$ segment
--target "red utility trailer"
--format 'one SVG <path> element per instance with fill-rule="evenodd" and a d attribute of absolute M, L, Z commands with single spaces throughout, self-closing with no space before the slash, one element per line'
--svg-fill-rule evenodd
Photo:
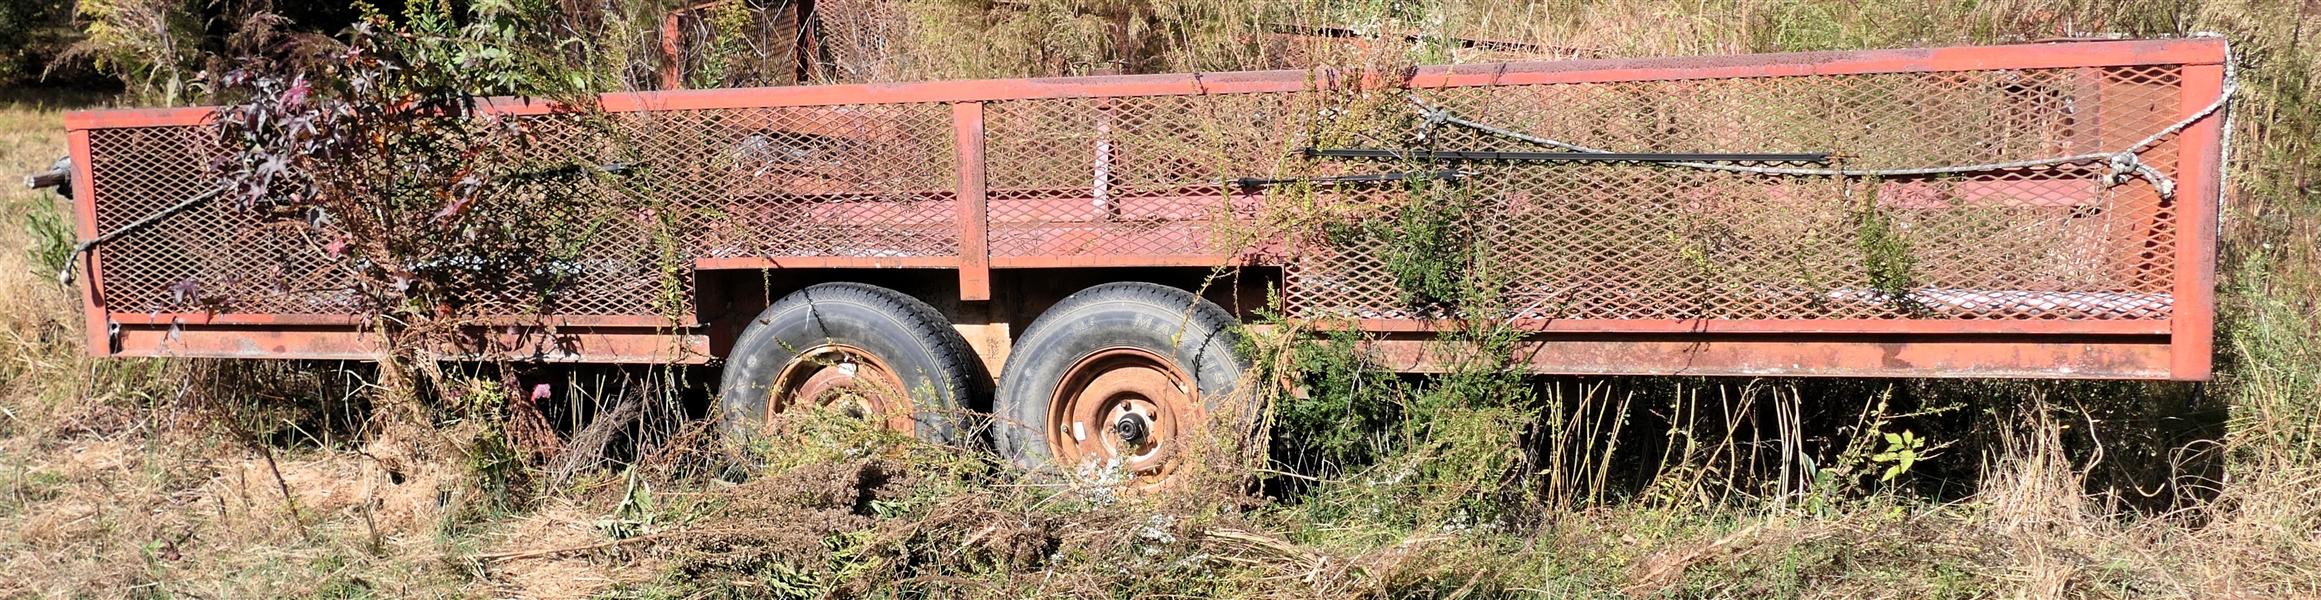
<path fill-rule="evenodd" d="M 1368 332 L 1373 356 L 1398 369 L 1424 372 L 1442 317 L 1507 321 L 1528 332 L 1519 356 L 1539 373 L 2160 379 L 2205 380 L 2210 374 L 2226 47 L 2216 38 L 1682 58 L 1429 66 L 1392 76 L 1315 70 L 843 85 L 606 94 L 597 112 L 620 136 L 567 124 L 555 105 L 500 99 L 488 110 L 531 121 L 544 147 L 645 166 L 654 176 L 604 184 L 602 193 L 655 198 L 677 226 L 672 251 L 688 266 L 669 285 L 644 224 L 613 228 L 573 266 L 578 275 L 559 300 L 493 326 L 512 356 L 583 362 L 727 362 L 727 382 L 758 398 L 735 410 L 767 411 L 851 385 L 864 371 L 907 387 L 960 388 L 930 405 L 978 406 L 995 376 L 998 412 L 1023 422 L 1054 451 L 1134 458 L 1166 429 L 1167 410 L 1200 410 L 1239 373 L 1230 331 L 1273 295 L 1287 318 Z M 88 347 L 94 355 L 367 359 L 380 347 L 320 256 L 255 226 L 260 218 L 219 203 L 196 206 L 98 246 L 84 260 Z M 218 146 L 209 108 L 82 112 L 69 115 L 79 235 L 89 240 L 201 192 Z M 1410 214 L 1419 189 L 1456 189 L 1459 276 L 1489 282 L 1483 302 L 1413 296 L 1407 232 L 1379 225 Z M 818 329 L 822 351 L 766 341 L 792 301 L 862 307 L 866 328 L 918 340 L 891 348 Z M 1176 351 L 1186 330 L 1212 330 L 1223 357 Z M 192 307 L 171 286 L 190 279 L 231 302 Z M 1134 341 L 1135 327 L 1170 329 L 1165 349 Z M 763 361 L 762 382 L 734 374 Z"/>

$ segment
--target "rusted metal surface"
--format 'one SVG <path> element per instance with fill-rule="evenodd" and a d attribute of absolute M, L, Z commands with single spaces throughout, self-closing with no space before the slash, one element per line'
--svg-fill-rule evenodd
<path fill-rule="evenodd" d="M 2177 238 L 2175 251 L 2184 266 L 2174 281 L 2173 294 L 2180 304 L 2171 322 L 2173 355 L 2170 369 L 2173 379 L 2204 380 L 2210 377 L 2213 350 L 2217 244 L 2220 205 L 2223 117 L 2213 115 L 2183 132 L 2177 143 L 2184 150 L 2180 171 L 2180 198 L 2188 200 L 2176 204 L 2183 230 Z M 2187 118 L 2197 113 L 2222 90 L 2224 71 L 2222 65 L 2185 66 L 2181 111 Z"/>
<path fill-rule="evenodd" d="M 1426 119 L 1399 96 L 1526 136 L 1624 153 L 1833 154 L 1830 165 L 1719 163 L 1728 166 L 1882 169 L 1969 166 L 2119 150 L 2210 105 L 2221 91 L 2223 42 L 2201 39 L 1660 59 L 1421 67 L 1400 82 L 1352 72 L 1282 71 L 651 92 L 604 95 L 590 117 L 541 101 L 493 99 L 490 110 L 524 120 L 539 144 L 585 163 L 637 166 L 589 191 L 607 199 L 650 199 L 654 209 L 601 215 L 608 227 L 570 267 L 577 284 L 532 308 L 575 324 L 695 314 L 691 269 L 954 269 L 963 302 L 991 300 L 991 269 L 1281 265 L 1292 318 L 1420 336 L 1446 315 L 1503 320 L 1553 337 L 1531 361 L 1546 372 L 2207 378 L 2211 350 L 2220 115 L 2136 153 L 2137 160 L 2178 183 L 2172 196 L 2146 178 L 2122 178 L 2104 161 L 1948 174 L 1876 177 L 1728 172 L 1649 162 L 1460 161 L 1432 189 L 1393 184 L 1230 183 L 1415 171 L 1400 162 L 1312 158 L 1306 148 L 1412 148 L 1449 152 L 1543 152 L 1557 149 Z M 223 205 L 199 207 L 100 248 L 87 259 L 91 349 L 153 354 L 162 346 L 150 333 L 122 333 L 215 312 L 237 331 L 308 335 L 358 311 L 322 255 Z M 205 108 L 68 114 L 82 181 L 83 240 L 199 192 L 215 147 Z M 1464 278 L 1484 283 L 1487 299 L 1413 298 L 1406 236 L 1375 224 L 1440 210 L 1426 194 L 1455 194 L 1463 211 L 1452 225 Z M 288 357 L 340 348 L 320 342 L 280 345 Z M 660 318 L 671 334 L 687 333 L 691 320 Z M 251 348 L 219 341 L 206 347 L 237 356 Z"/>
<path fill-rule="evenodd" d="M 1934 336 L 1691 335 L 1683 336 L 1619 334 L 1579 338 L 1546 336 L 1515 345 L 1517 361 L 1545 374 L 1604 375 L 1903 377 L 1939 378 L 1996 377 L 2079 379 L 2169 379 L 2169 350 L 2165 337 L 1940 335 Z M 1408 339 L 1371 341 L 1368 348 L 1380 366 L 1402 372 L 1435 372 L 1461 349 L 1453 344 Z"/>
<path fill-rule="evenodd" d="M 1207 411 L 1190 376 L 1174 365 L 1173 360 L 1139 348 L 1122 347 L 1099 350 L 1067 369 L 1049 403 L 1048 422 L 1044 424 L 1051 457 L 1065 465 L 1114 465 L 1131 479 L 1130 486 L 1137 489 L 1159 489 L 1169 484 L 1177 463 L 1173 455 L 1184 451 L 1186 441 L 1207 422 Z"/>
<path fill-rule="evenodd" d="M 2192 39 L 1833 52 L 1790 53 L 1651 59 L 1626 59 L 1418 67 L 1411 73 L 1407 86 L 1416 88 L 1784 77 L 1886 73 L 1923 73 L 2023 69 L 2113 68 L 2182 65 L 2220 65 L 2225 51 L 2222 40 Z M 1361 74 L 1327 70 L 1264 71 L 894 83 L 617 93 L 601 95 L 600 108 L 614 112 L 1049 99 L 1296 92 L 1350 84 Z M 196 125 L 207 120 L 213 109 L 204 107 L 73 112 L 66 115 L 67 129 Z M 507 114 L 545 114 L 559 110 L 558 105 L 539 99 L 496 99 L 495 109 Z"/>
<path fill-rule="evenodd" d="M 989 207 L 984 104 L 977 102 L 960 102 L 952 105 L 958 172 L 957 213 L 960 243 L 958 266 L 962 301 L 986 301 L 991 299 L 990 264 L 991 256 L 987 232 Z"/>
<path fill-rule="evenodd" d="M 890 431 L 910 433 L 917 427 L 914 405 L 907 388 L 895 371 L 869 351 L 841 344 L 830 344 L 801 350 L 783 369 L 774 382 L 763 421 L 771 422 L 778 413 L 805 408 L 828 408 L 878 424 Z"/>
<path fill-rule="evenodd" d="M 243 325 L 266 326 L 364 326 L 369 321 L 360 315 L 330 314 L 290 314 L 189 312 L 185 313 L 124 313 L 111 315 L 113 322 L 126 325 Z M 689 327 L 696 324 L 689 318 L 673 319 L 659 315 L 510 315 L 473 319 L 476 325 L 531 327 L 609 327 L 652 328 Z"/>
<path fill-rule="evenodd" d="M 96 199 L 103 187 L 92 175 L 90 136 L 87 130 L 75 129 L 68 132 L 69 153 L 72 160 L 76 185 L 73 207 L 76 236 L 79 241 L 94 239 L 103 233 L 98 227 Z M 92 356 L 111 353 L 108 312 L 103 283 L 102 252 L 90 252 L 81 255 L 81 266 L 86 276 L 81 279 L 85 342 Z"/>
<path fill-rule="evenodd" d="M 704 270 L 741 270 L 831 268 L 865 268 L 884 269 L 901 268 L 946 269 L 958 268 L 960 260 L 952 257 L 742 257 L 702 258 L 694 261 L 694 268 Z"/>
<path fill-rule="evenodd" d="M 147 357 L 290 358 L 337 360 L 371 360 L 379 358 L 382 347 L 378 334 L 358 328 L 272 325 L 207 326 L 191 324 L 143 325 L 121 325 L 117 333 L 107 337 L 106 354 L 114 356 Z M 570 327 L 562 328 L 495 328 L 470 332 L 489 341 L 497 357 L 569 363 L 700 364 L 709 360 L 707 338 L 701 335 L 669 333 L 660 329 Z M 436 356 L 455 359 L 476 355 L 472 352 L 454 347 L 434 349 Z"/>
<path fill-rule="evenodd" d="M 1507 322 L 1518 329 L 1546 333 L 1655 333 L 1688 334 L 1736 333 L 1753 334 L 2087 334 L 2110 335 L 2163 335 L 2172 332 L 2168 321 L 2133 320 L 2080 322 L 2013 320 L 1962 320 L 1940 319 L 1912 320 L 1842 319 L 1700 319 L 1688 320 L 1666 319 L 1515 319 Z M 1320 324 L 1325 329 L 1343 329 L 1349 322 L 1354 328 L 1376 332 L 1434 332 L 1458 328 L 1460 324 L 1418 320 L 1373 319 L 1347 322 L 1331 321 Z"/>

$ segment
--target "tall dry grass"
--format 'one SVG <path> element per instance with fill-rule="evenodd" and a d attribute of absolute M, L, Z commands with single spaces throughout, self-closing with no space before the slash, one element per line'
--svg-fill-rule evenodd
<path fill-rule="evenodd" d="M 461 578 L 443 559 L 462 538 L 440 531 L 446 511 L 434 481 L 396 481 L 375 462 L 318 437 L 330 435 L 324 413 L 340 409 L 350 385 L 335 368 L 323 373 L 301 365 L 88 358 L 83 348 L 78 295 L 58 283 L 38 256 L 53 240 L 31 224 L 69 213 L 58 195 L 10 184 L 0 192 L 0 336 L 0 574 L 0 597 L 349 597 L 453 592 Z M 106 99 L 69 91 L 0 89 L 0 172 L 14 176 L 43 170 L 65 151 L 62 110 L 97 106 Z M 263 440 L 242 439 L 252 430 L 277 434 Z"/>
<path fill-rule="evenodd" d="M 362 382 L 256 366 L 83 359 L 75 297 L 32 266 L 29 215 L 53 210 L 54 198 L 5 189 L 0 197 L 0 564 L 0 596 L 344 596 L 696 597 L 1161 595 L 1239 597 L 2319 597 L 2321 590 L 2321 333 L 2321 191 L 2314 190 L 2319 9 L 2283 0 L 2029 0 L 1965 3 L 1818 0 L 1223 2 L 1212 0 L 830 1 L 888 11 L 838 59 L 842 79 L 880 80 L 1297 66 L 1302 61 L 1464 61 L 1508 58 L 1452 49 L 1325 57 L 1267 39 L 1268 23 L 1527 42 L 1555 57 L 1680 55 L 1983 43 L 2091 35 L 2157 36 L 2216 30 L 2234 39 L 2242 79 L 2224 245 L 2220 380 L 2208 385 L 1886 381 L 1853 382 L 1630 379 L 1538 382 L 1532 405 L 1466 407 L 1396 434 L 1430 444 L 1357 437 L 1331 455 L 1344 469 L 1275 476 L 1267 500 L 1224 485 L 1176 496 L 1121 498 L 1098 489 L 1013 479 L 983 459 L 826 422 L 765 450 L 763 474 L 742 484 L 718 453 L 675 442 L 629 471 L 564 473 L 532 503 L 485 511 L 466 464 L 420 469 L 274 407 L 348 410 L 328 397 L 361 391 Z M 34 171 L 62 152 L 57 106 L 17 102 L 0 111 L 0 173 Z M 615 13 L 569 25 L 602 43 L 577 64 L 602 64 L 618 87 L 649 81 L 642 35 L 600 36 L 651 22 L 645 5 L 617 1 Z M 1886 434 L 1907 430 L 1931 440 L 1920 463 L 1891 482 L 1876 482 Z M 1529 487 L 1494 496 L 1500 473 L 1474 473 L 1475 457 L 1521 465 Z M 1537 411 L 1526 436 L 1497 421 L 1515 407 Z M 1377 413 L 1431 409 L 1423 387 Z"/>
<path fill-rule="evenodd" d="M 1505 592 L 1694 596 L 2115 597 L 2304 596 L 2321 592 L 2311 556 L 2321 500 L 2310 485 L 2321 399 L 2321 256 L 2315 255 L 2321 205 L 2310 179 L 2316 123 L 2313 71 L 2321 56 L 2309 39 L 2321 19 L 2305 2 L 2160 0 L 1934 3 L 1786 0 L 1459 2 L 1212 2 L 1201 0 L 950 2 L 847 0 L 824 8 L 884 17 L 832 32 L 840 46 L 836 80 L 874 81 L 1487 60 L 1511 57 L 1418 43 L 1299 45 L 1271 33 L 1334 25 L 1372 34 L 1530 43 L 1548 58 L 1693 55 L 2018 42 L 2053 38 L 2177 36 L 2216 31 L 2233 40 L 2242 80 L 2227 204 L 2218 382 L 2206 385 L 2009 382 L 1767 382 L 1628 380 L 1559 383 L 1542 392 L 1543 415 L 1524 464 L 1544 474 L 1540 499 L 1560 512 L 1529 516 L 1524 550 L 1475 561 L 1469 570 L 1530 569 L 1528 576 L 1491 575 Z M 1423 507 L 1438 497 L 1401 495 L 1374 482 L 1396 476 L 1394 460 L 1372 456 L 1381 466 L 1313 486 L 1271 523 L 1308 552 L 1349 559 L 1427 535 L 1369 514 Z M 1881 469 L 1882 437 L 1899 429 L 1933 438 L 1932 454 L 1893 484 L 1833 485 L 1820 474 Z M 1374 435 L 1324 450 L 1341 459 L 1392 441 Z M 1377 413 L 1411 410 L 1413 398 L 1399 398 Z M 1479 535 L 1465 549 L 1491 545 Z"/>

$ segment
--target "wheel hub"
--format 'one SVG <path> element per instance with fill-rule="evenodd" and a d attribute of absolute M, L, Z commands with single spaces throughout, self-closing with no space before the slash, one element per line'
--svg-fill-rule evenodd
<path fill-rule="evenodd" d="M 1171 458 L 1206 414 L 1189 379 L 1168 358 L 1138 348 L 1113 348 L 1091 354 L 1068 370 L 1053 398 L 1049 424 L 1051 453 L 1066 465 L 1116 465 L 1131 477 L 1130 486 L 1142 489 L 1159 487 L 1173 471 Z"/>
<path fill-rule="evenodd" d="M 866 419 L 890 430 L 909 432 L 916 430 L 911 400 L 899 378 L 881 361 L 865 350 L 841 344 L 828 344 L 801 351 L 787 364 L 771 389 L 767 409 L 767 418 L 798 406 L 828 407 L 850 417 Z"/>
<path fill-rule="evenodd" d="M 1139 415 L 1132 414 L 1123 417 L 1115 423 L 1115 431 L 1122 440 L 1131 445 L 1139 444 L 1145 441 L 1149 433 L 1149 425 L 1146 419 Z"/>

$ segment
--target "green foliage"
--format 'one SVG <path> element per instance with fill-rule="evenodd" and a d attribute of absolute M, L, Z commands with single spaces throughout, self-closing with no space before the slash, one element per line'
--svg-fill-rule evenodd
<path fill-rule="evenodd" d="M 71 226 L 54 204 L 40 203 L 24 214 L 24 226 L 32 244 L 25 250 L 30 254 L 31 263 L 40 268 L 42 273 L 55 273 L 62 270 L 75 244 L 76 234 L 72 231 Z"/>
<path fill-rule="evenodd" d="M 205 57 L 201 50 L 203 28 L 192 0 L 81 0 L 75 4 L 76 17 L 86 23 L 83 39 L 69 47 L 57 61 L 88 59 L 96 70 L 116 76 L 129 86 L 130 92 L 146 102 L 172 106 L 190 103 L 198 98 L 196 87 Z"/>
<path fill-rule="evenodd" d="M 0 518 L 23 516 L 31 507 L 60 498 L 70 483 L 70 479 L 63 474 L 49 471 L 31 471 L 19 468 L 9 472 L 0 472 Z"/>
<path fill-rule="evenodd" d="M 651 483 L 641 478 L 635 469 L 623 471 L 624 494 L 610 515 L 597 521 L 595 526 L 608 537 L 615 539 L 629 539 L 671 525 L 675 518 L 656 500 Z"/>
<path fill-rule="evenodd" d="M 374 13 L 352 29 L 347 47 L 313 63 L 253 60 L 220 80 L 247 101 L 220 112 L 219 135 L 228 155 L 215 162 L 231 204 L 268 219 L 268 226 L 304 231 L 323 243 L 310 250 L 351 277 L 367 312 L 395 315 L 399 331 L 424 331 L 428 322 L 466 317 L 470 307 L 496 305 L 504 312 L 544 311 L 571 268 L 564 259 L 602 234 L 605 220 L 629 215 L 614 197 L 600 198 L 589 184 L 606 174 L 599 165 L 563 163 L 564 157 L 535 148 L 539 129 L 592 127 L 585 114 L 519 119 L 495 118 L 481 110 L 477 94 L 565 95 L 581 92 L 591 80 L 565 76 L 559 61 L 543 56 L 525 28 L 527 5 L 487 1 L 468 8 L 463 22 L 447 3 L 412 5 L 400 24 Z M 580 98 L 566 110 L 582 114 L 593 105 Z"/>
<path fill-rule="evenodd" d="M 1384 243 L 1379 255 L 1387 271 L 1394 279 L 1399 302 L 1422 312 L 1433 305 L 1458 303 L 1470 293 L 1469 269 L 1476 251 L 1471 228 L 1474 209 L 1472 195 L 1454 182 L 1422 179 L 1409 183 L 1408 193 L 1391 222 L 1369 222 L 1368 239 Z"/>
<path fill-rule="evenodd" d="M 299 63 L 329 52 L 328 37 L 344 34 L 337 28 L 359 22 L 400 31 L 404 50 L 427 64 L 454 66 L 461 70 L 452 82 L 476 94 L 563 96 L 618 88 L 619 78 L 575 66 L 573 49 L 590 45 L 572 29 L 568 15 L 553 0 L 423 0 L 381 3 L 401 8 L 400 14 L 386 14 L 370 3 L 353 2 L 333 7 L 275 5 L 270 2 L 194 2 L 183 0 L 85 0 L 71 4 L 71 15 L 84 25 L 69 48 L 53 52 L 50 71 L 84 64 L 123 81 L 136 104 L 177 105 L 237 100 L 232 85 L 221 82 L 227 73 L 258 57 Z M 8 0 L 35 12 L 51 0 Z M 47 43 L 38 29 L 27 29 L 25 44 Z M 4 60 L 0 61 L 0 82 L 10 79 Z M 37 28 L 41 21 L 29 17 L 22 26 Z M 7 17 L 8 7 L 0 4 L 0 17 Z M 0 60 L 8 48 L 0 45 Z"/>
<path fill-rule="evenodd" d="M 76 32 L 69 24 L 75 3 L 64 0 L 0 0 L 0 86 L 40 76 L 49 60 L 68 46 L 70 39 Z"/>
<path fill-rule="evenodd" d="M 1528 478 L 1518 471 L 1520 442 L 1538 416 L 1535 392 L 1527 376 L 1512 365 L 1511 356 L 1520 332 L 1497 324 L 1439 321 L 1449 334 L 1432 353 L 1449 373 L 1415 378 L 1398 376 L 1369 364 L 1362 354 L 1359 333 L 1336 331 L 1299 344 L 1286 366 L 1302 376 L 1300 388 L 1275 399 L 1272 456 L 1282 466 L 1319 475 L 1298 494 L 1304 500 L 1281 507 L 1286 519 L 1319 527 L 1388 535 L 1499 526 L 1499 521 L 1526 505 Z"/>
<path fill-rule="evenodd" d="M 1400 418 L 1400 399 L 1403 383 L 1396 374 L 1369 364 L 1357 348 L 1363 336 L 1358 330 L 1342 329 L 1323 333 L 1320 339 L 1298 345 L 1290 363 L 1281 367 L 1301 376 L 1302 388 L 1276 400 L 1273 406 L 1273 453 L 1300 471 L 1334 474 L 1372 465 L 1388 442 L 1382 437 L 1390 424 Z"/>
<path fill-rule="evenodd" d="M 1883 464 L 1891 463 L 1880 475 L 1880 482 L 1891 482 L 1898 476 L 1907 472 L 1916 464 L 1925 445 L 1925 440 L 1917 437 L 1912 431 L 1906 430 L 1898 434 L 1888 433 L 1883 436 L 1887 446 L 1885 450 L 1871 457 L 1871 462 Z"/>
<path fill-rule="evenodd" d="M 394 36 L 388 38 L 404 63 L 413 66 L 401 84 L 415 90 L 452 90 L 475 95 L 511 95 L 568 99 L 582 93 L 601 91 L 595 78 L 566 64 L 557 49 L 575 40 L 554 38 L 547 27 L 560 14 L 556 4 L 547 0 L 473 0 L 455 8 L 450 0 L 416 1 L 406 7 Z M 365 17 L 375 27 L 389 27 L 386 16 L 374 13 Z"/>
<path fill-rule="evenodd" d="M 532 499 L 530 485 L 534 479 L 528 459 L 511 445 L 504 428 L 488 427 L 470 437 L 465 450 L 465 469 L 473 478 L 475 489 L 482 494 L 481 501 L 462 505 L 460 512 L 464 518 L 482 519 L 520 510 Z M 503 417 L 484 413 L 477 418 L 491 420 Z"/>
<path fill-rule="evenodd" d="M 776 597 L 879 594 L 1030 596 L 1273 596 L 1490 597 L 1504 595 L 1744 597 L 1868 594 L 1938 598 L 2001 596 L 2063 563 L 2067 577 L 2038 580 L 2039 592 L 2103 597 L 2217 593 L 2176 584 L 2179 574 L 2135 565 L 2174 564 L 2224 527 L 2179 530 L 2158 518 L 2122 530 L 1985 499 L 1943 505 L 1911 494 L 1911 484 L 1971 481 L 1975 465 L 1936 455 L 1941 445 L 1988 435 L 1992 420 L 1971 415 L 1930 419 L 1926 408 L 1854 412 L 1857 401 L 1919 395 L 1914 406 L 2005 405 L 2042 392 L 2088 405 L 2075 464 L 2164 463 L 2169 470 L 2214 446 L 2203 441 L 2158 446 L 2166 454 L 2128 455 L 2117 436 L 2192 417 L 2110 419 L 2175 392 L 2232 399 L 2232 490 L 2272 473 L 2302 473 L 2321 452 L 2321 354 L 2314 347 L 2321 276 L 2311 243 L 2321 208 L 2308 164 L 2321 123 L 2314 101 L 2309 19 L 2288 3 L 2214 4 L 2196 20 L 2183 18 L 2186 2 L 1928 4 L 1796 1 L 1668 7 L 1667 28 L 1723 51 L 1942 44 L 2103 31 L 2165 34 L 2214 23 L 2240 40 L 2247 91 L 2237 177 L 2248 193 L 2234 198 L 2226 232 L 2225 382 L 2204 387 L 1903 382 L 1891 396 L 1848 382 L 1788 382 L 1799 430 L 1778 433 L 1770 409 L 1720 397 L 1697 403 L 1655 381 L 1610 381 L 1606 393 L 1543 398 L 1510 367 L 1517 332 L 1488 323 L 1448 322 L 1450 343 L 1435 349 L 1453 372 L 1429 377 L 1390 376 L 1361 356 L 1356 333 L 1326 333 L 1299 339 L 1283 371 L 1306 392 L 1275 399 L 1277 462 L 1320 480 L 1248 511 L 1218 509 L 1224 502 L 1087 503 L 1084 490 L 1055 490 L 954 450 L 920 447 L 884 433 L 813 422 L 763 454 L 771 478 L 821 465 L 898 456 L 923 478 L 902 490 L 860 483 L 847 499 L 878 487 L 867 510 L 802 501 L 756 513 L 740 509 L 766 490 L 705 484 L 660 495 L 635 482 L 612 509 L 614 538 L 690 525 L 727 526 L 658 546 L 626 546 L 674 560 L 664 588 L 703 596 Z M 1479 316 L 1492 307 L 1487 265 L 1474 260 L 1425 193 L 1379 217 L 1379 235 L 1419 232 L 1392 248 L 1395 279 L 1427 302 L 1457 302 Z M 1908 241 L 1872 199 L 1851 221 L 1872 286 L 1898 298 L 1917 286 Z M 423 27 L 451 38 L 422 42 L 420 53 L 526 73 L 526 51 L 488 41 L 522 36 L 530 16 L 479 29 L 447 16 Z M 1568 447 L 1584 461 L 1605 494 L 1572 510 L 1529 514 L 1524 490 L 1546 487 L 1548 447 Z M 1246 31 L 1214 15 L 1257 13 L 1257 8 L 1144 3 L 1124 12 L 1170 36 Z M 1062 23 L 1051 39 L 1111 30 L 1082 17 L 1111 3 L 998 3 L 994 13 L 1023 15 L 980 32 Z M 1140 52 L 1129 70 L 1243 67 L 1246 47 L 1219 43 L 1215 54 Z M 1079 54 L 1060 45 L 1037 61 L 976 63 L 977 68 L 1075 72 L 1133 55 L 1106 50 Z M 2293 493 L 2241 501 L 2290 541 L 2313 528 Z M 514 452 L 503 434 L 487 431 L 468 446 L 471 470 L 489 482 Z M 811 521 L 797 507 L 841 512 L 873 524 L 794 539 L 769 537 Z M 1027 531 L 1034 541 L 1059 530 L 1084 534 L 1059 548 L 1026 545 L 1024 564 L 996 541 Z M 543 70 L 487 85 L 543 91 L 586 88 Z M 2280 590 L 2311 589 L 2307 576 L 2262 569 L 2253 577 Z M 59 493 L 65 483 L 36 471 L 22 484 L 27 500 Z M 1621 9 L 1615 2 L 1549 5 L 1553 18 Z M 1021 57 L 1026 45 L 996 39 L 984 56 Z M 2228 524 L 2230 506 L 2201 503 L 2199 520 Z M 742 552 L 769 546 L 816 552 L 801 559 Z M 2139 557 L 2145 535 L 2167 537 L 2170 551 Z M 1228 524 L 1266 543 L 1220 542 Z M 730 502 L 696 515 L 692 493 Z M 1751 384 L 1686 380 L 1720 392 Z M 2274 551 L 2254 543 L 2232 546 L 2258 557 Z M 1769 473 L 1804 468 L 1795 483 Z M 1603 427 L 1564 427 L 1585 416 Z M 1335 3 L 1369 11 L 1387 3 Z M 1178 521 L 1146 527 L 1152 514 Z"/>
<path fill-rule="evenodd" d="M 752 32 L 757 15 L 748 3 L 739 1 L 721 4 L 711 7 L 705 20 L 709 30 L 705 46 L 695 50 L 693 60 L 688 65 L 688 87 L 697 88 L 727 87 L 735 83 L 772 83 L 763 81 L 747 82 L 735 82 L 736 76 L 747 70 L 751 41 L 748 37 Z"/>
<path fill-rule="evenodd" d="M 1924 307 L 1911 297 L 1919 285 L 1916 274 L 1916 258 L 1907 239 L 1897 230 L 1891 214 L 1878 204 L 1877 191 L 1880 187 L 1879 181 L 1873 177 L 1864 183 L 1862 205 L 1854 210 L 1852 216 L 1856 225 L 1856 240 L 1871 287 L 1882 296 L 1881 300 L 1907 313 L 1915 315 L 1925 313 Z"/>

